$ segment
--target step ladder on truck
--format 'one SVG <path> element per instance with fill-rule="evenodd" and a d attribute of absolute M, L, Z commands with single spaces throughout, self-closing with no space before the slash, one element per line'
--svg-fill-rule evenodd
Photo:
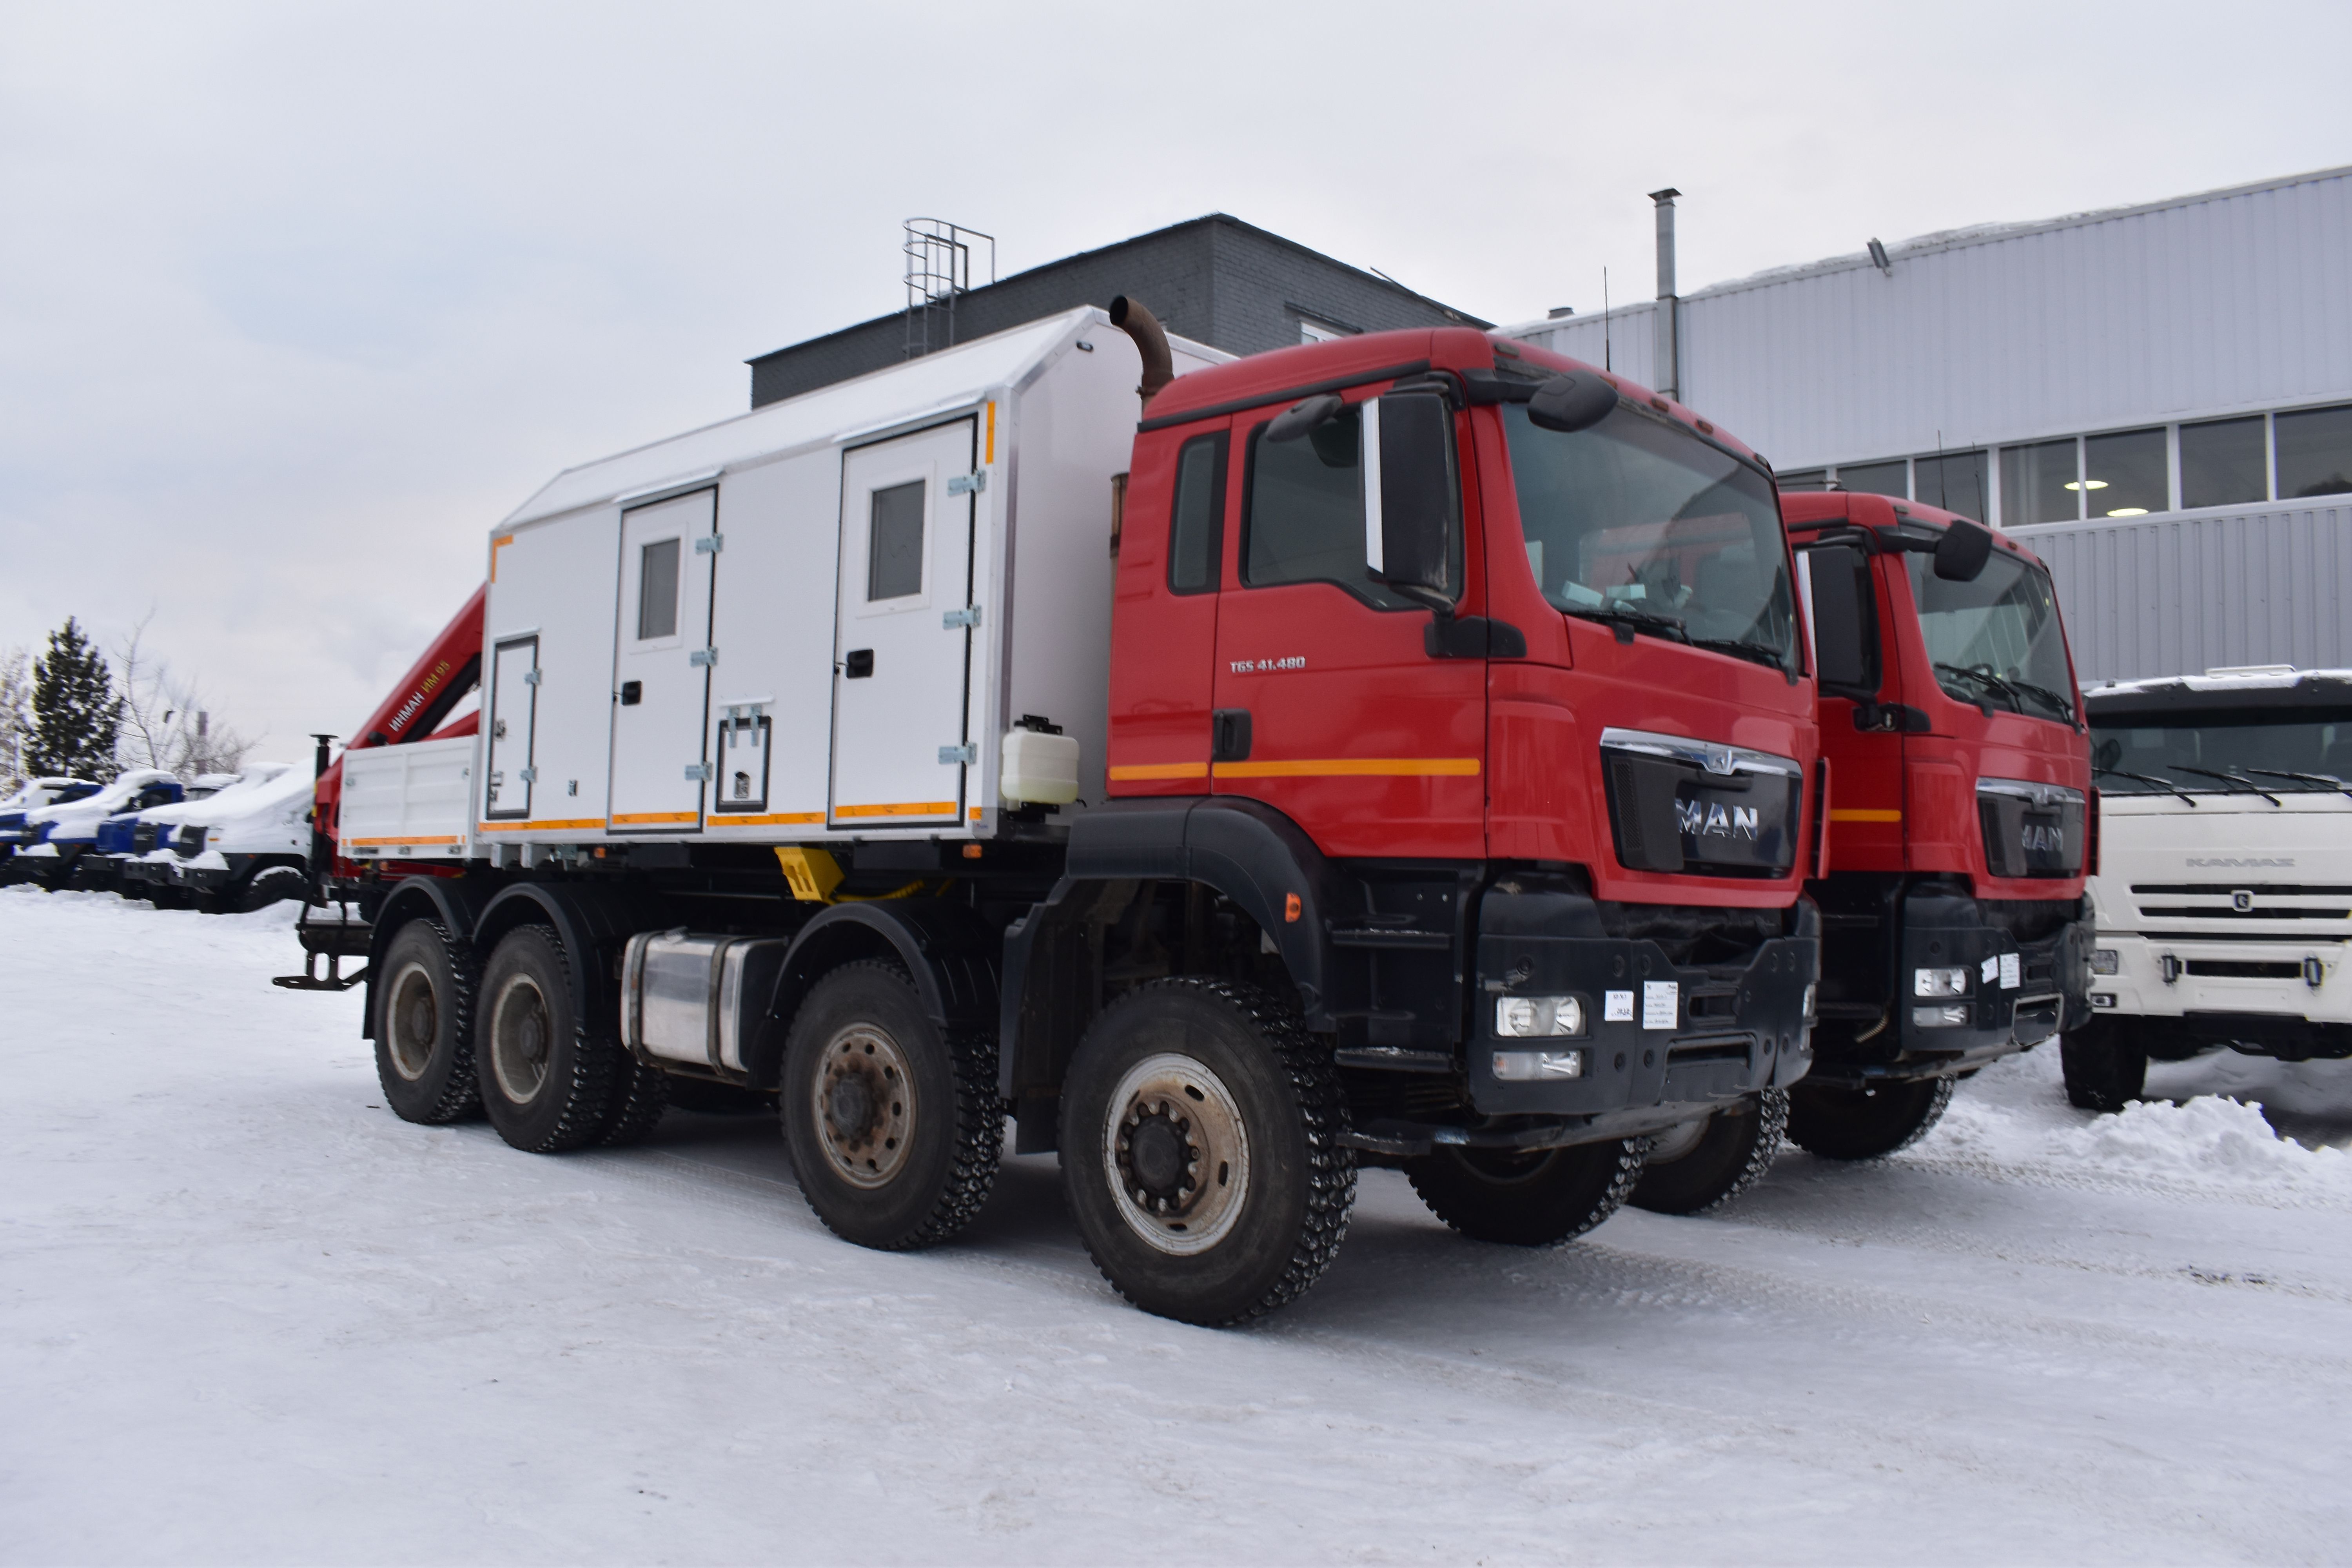
<path fill-rule="evenodd" d="M 1433 1211 L 1465 1235 L 1528 1245 L 1566 1240 L 1604 1219 L 1640 1182 L 1654 1135 L 1687 1127 L 1736 1185 L 1808 1064 L 1822 783 L 1787 540 L 1763 460 L 1693 412 L 1621 378 L 1468 329 L 1376 333 L 1235 359 L 1168 335 L 1128 300 L 1020 327 L 561 474 L 488 537 L 478 735 L 346 751 L 323 898 L 352 907 L 366 929 L 366 1025 L 392 1109 L 423 1123 L 483 1113 L 515 1147 L 548 1152 L 639 1137 L 671 1097 L 772 1101 L 806 1201 L 844 1238 L 891 1249 L 948 1240 L 985 1200 L 1009 1118 L 1016 1152 L 1058 1151 L 1071 1212 L 1102 1271 L 1137 1305 L 1192 1322 L 1237 1323 L 1289 1301 L 1321 1274 L 1347 1227 L 1360 1161 L 1401 1164 Z"/>

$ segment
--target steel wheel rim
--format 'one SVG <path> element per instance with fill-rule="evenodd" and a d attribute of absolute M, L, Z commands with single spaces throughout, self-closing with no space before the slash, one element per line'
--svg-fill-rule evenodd
<path fill-rule="evenodd" d="M 506 979 L 494 1000 L 491 1015 L 491 1057 L 494 1075 L 504 1096 L 517 1106 L 530 1102 L 547 1082 L 554 1041 L 551 1011 L 538 984 L 528 974 L 515 974 Z"/>
<path fill-rule="evenodd" d="M 885 1029 L 862 1020 L 839 1030 L 825 1046 L 812 1086 L 810 1110 L 830 1169 L 852 1185 L 869 1190 L 883 1187 L 903 1173 L 909 1158 L 919 1109 L 911 1068 L 904 1050 Z"/>
<path fill-rule="evenodd" d="M 1677 1124 L 1653 1135 L 1653 1142 L 1646 1163 L 1655 1165 L 1670 1163 L 1688 1155 L 1697 1148 L 1712 1124 L 1713 1118 L 1709 1116 Z"/>
<path fill-rule="evenodd" d="M 430 974 L 420 962 L 412 962 L 395 973 L 388 991 L 385 1028 L 387 1051 L 394 1070 L 404 1080 L 413 1082 L 421 1078 L 429 1066 L 438 1030 L 438 1006 Z"/>
<path fill-rule="evenodd" d="M 1115 1205 L 1127 1226 L 1154 1249 L 1175 1257 L 1199 1254 L 1215 1246 L 1235 1226 L 1249 1193 L 1250 1152 L 1246 1128 L 1234 1098 L 1217 1074 L 1192 1056 L 1160 1052 L 1139 1062 L 1123 1075 L 1110 1098 L 1103 1132 L 1104 1171 Z"/>

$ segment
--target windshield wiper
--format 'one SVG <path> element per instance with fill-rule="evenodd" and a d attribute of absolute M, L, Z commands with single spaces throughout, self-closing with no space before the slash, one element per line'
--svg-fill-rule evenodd
<path fill-rule="evenodd" d="M 2123 777 L 2149 784 L 2174 795 L 2194 808 L 2200 805 L 2194 798 L 2174 782 L 2155 776 L 2106 767 L 2096 767 L 2094 772 L 2098 775 Z"/>
<path fill-rule="evenodd" d="M 2278 797 L 2240 774 L 2206 769 L 2186 764 L 2163 764 L 2174 771 L 2187 772 L 2222 780 L 2261 795 L 2275 806 L 2284 805 Z"/>
<path fill-rule="evenodd" d="M 1565 614 L 1604 622 L 1610 622 L 1653 632 L 1687 644 L 1693 641 L 1680 618 L 1620 605 L 1609 605 L 1568 607 Z"/>
<path fill-rule="evenodd" d="M 2336 790 L 2352 798 L 2352 784 L 2333 775 L 2309 773 L 2285 770 L 2250 768 L 2242 771 L 2250 773 L 2287 778 Z"/>
<path fill-rule="evenodd" d="M 2016 712 L 2022 713 L 2022 704 L 2018 689 L 2003 678 L 1985 670 L 1938 662 L 1932 666 L 1937 672 L 1966 678 L 1979 683 L 2007 699 Z"/>
<path fill-rule="evenodd" d="M 1686 637 L 1685 640 L 1692 645 L 1752 661 L 1785 673 L 1787 668 L 1781 651 L 1765 645 L 1736 639 L 1696 637 Z"/>
<path fill-rule="evenodd" d="M 2018 689 L 2046 703 L 2054 710 L 2063 715 L 2071 724 L 2074 719 L 2073 705 L 2058 694 L 2047 689 L 2027 681 L 2012 679 L 2009 682 Z"/>

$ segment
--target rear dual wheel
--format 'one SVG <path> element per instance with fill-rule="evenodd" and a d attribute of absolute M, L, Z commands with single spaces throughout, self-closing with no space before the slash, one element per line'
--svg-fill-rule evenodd
<path fill-rule="evenodd" d="M 627 1053 L 616 1041 L 586 1026 L 577 1006 L 572 958 L 553 929 L 535 924 L 517 927 L 500 939 L 481 977 L 476 1065 L 482 1107 L 506 1142 L 528 1152 L 559 1152 L 593 1144 L 615 1145 L 637 1141 L 658 1121 L 666 1106 L 666 1077 Z"/>
<path fill-rule="evenodd" d="M 1790 1115 L 1789 1091 L 1770 1089 L 1743 1098 L 1696 1122 L 1656 1135 L 1631 1201 L 1637 1207 L 1662 1214 L 1696 1215 L 1712 1212 L 1733 1202 L 1764 1177 L 1776 1158 Z"/>
<path fill-rule="evenodd" d="M 376 1065 L 386 1104 L 402 1119 L 426 1125 L 446 1124 L 480 1115 L 481 1102 L 473 1057 L 473 1014 L 480 975 L 470 947 L 436 921 L 417 920 L 402 926 L 391 940 L 380 965 L 383 978 L 374 986 Z"/>

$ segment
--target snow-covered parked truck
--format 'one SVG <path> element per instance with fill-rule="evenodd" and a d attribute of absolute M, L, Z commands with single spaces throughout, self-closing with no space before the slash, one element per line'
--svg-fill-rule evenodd
<path fill-rule="evenodd" d="M 2099 874 L 2090 881 L 2097 922 L 2089 1026 L 2067 1032 L 2061 1047 L 2069 1096 L 2077 1106 L 2113 1111 L 2142 1092 L 2147 1061 L 2181 1059 L 2219 1047 L 2293 1060 L 2352 1057 L 2352 971 L 2345 964 L 2352 931 L 2352 671 L 2258 667 L 2100 686 L 2085 694 L 2102 806 Z"/>
<path fill-rule="evenodd" d="M 274 776 L 247 787 L 226 790 L 195 805 L 177 826 L 172 858 L 154 862 L 169 873 L 171 887 L 201 908 L 218 912 L 257 910 L 281 900 L 304 898 L 309 890 L 315 780 L 308 771 L 281 765 Z"/>
<path fill-rule="evenodd" d="M 1104 1274 L 1139 1306 L 1195 1322 L 1234 1323 L 1282 1305 L 1318 1277 L 1346 1230 L 1360 1156 L 1399 1162 L 1434 1212 L 1468 1236 L 1529 1245 L 1565 1240 L 1607 1217 L 1640 1177 L 1651 1136 L 1783 1091 L 1804 1074 L 1818 947 L 1807 879 L 1822 844 L 1813 689 L 1799 637 L 1789 549 L 1768 466 L 1706 418 L 1618 377 L 1465 328 L 1370 334 L 1223 363 L 1123 300 L 1038 321 L 562 473 L 488 538 L 478 734 L 354 746 L 333 772 L 336 868 L 320 904 L 366 917 L 366 1025 L 389 1105 L 422 1123 L 485 1111 L 508 1142 L 535 1152 L 629 1141 L 652 1124 L 671 1085 L 775 1097 L 806 1201 L 843 1237 L 889 1249 L 941 1242 L 974 1216 L 992 1184 L 1008 1114 L 1019 1151 L 1058 1151 L 1070 1210 Z M 314 955 L 355 930 L 303 924 Z"/>
<path fill-rule="evenodd" d="M 100 789 L 26 812 L 19 832 L 23 840 L 8 861 L 0 865 L 0 881 L 33 883 L 54 891 L 83 885 L 97 890 L 111 889 L 115 861 L 96 854 L 99 832 L 110 816 L 180 800 L 184 785 L 166 770 L 142 769 L 126 771 Z"/>
<path fill-rule="evenodd" d="M 49 805 L 68 803 L 97 794 L 103 787 L 99 783 L 67 776 L 29 779 L 4 801 L 0 801 L 0 883 L 9 879 L 5 862 L 21 847 L 37 840 L 40 829 L 27 826 L 27 814 Z"/>
<path fill-rule="evenodd" d="M 262 762 L 246 764 L 236 774 L 205 774 L 189 784 L 186 800 L 142 811 L 131 819 L 118 876 L 124 896 L 149 900 L 161 907 L 188 907 L 199 901 L 200 893 L 181 884 L 174 872 L 176 867 L 205 853 L 210 821 L 238 814 L 255 791 L 290 772 L 288 763 Z"/>

